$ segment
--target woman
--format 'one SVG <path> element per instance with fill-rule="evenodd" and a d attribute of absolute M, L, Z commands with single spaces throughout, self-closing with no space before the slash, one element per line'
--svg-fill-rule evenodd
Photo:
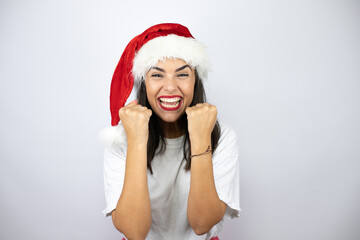
<path fill-rule="evenodd" d="M 103 138 L 106 142 L 104 166 L 105 188 L 107 207 L 104 211 L 105 216 L 111 216 L 115 227 L 129 239 L 215 239 L 222 227 L 224 215 L 230 218 L 239 217 L 239 175 L 237 146 L 235 132 L 226 125 L 217 123 L 217 108 L 206 102 L 202 81 L 207 77 L 209 62 L 204 46 L 194 39 L 187 28 L 178 24 L 160 24 L 152 27 L 136 37 L 128 44 L 115 70 L 111 85 L 110 102 L 113 126 L 103 132 Z M 125 106 L 124 105 L 133 87 L 134 80 L 138 89 L 137 99 Z"/>

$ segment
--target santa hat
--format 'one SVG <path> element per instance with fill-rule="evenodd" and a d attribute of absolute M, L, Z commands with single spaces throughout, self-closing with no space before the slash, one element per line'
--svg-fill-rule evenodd
<path fill-rule="evenodd" d="M 193 38 L 193 37 L 187 28 L 179 24 L 165 23 L 152 26 L 141 34 L 132 39 L 125 49 L 114 72 L 111 85 L 110 95 L 111 125 L 115 126 L 120 122 L 119 113 L 119 109 L 124 106 L 133 88 L 134 82 L 140 82 L 145 80 L 145 76 L 152 66 L 156 66 L 159 60 L 165 60 L 165 58 L 178 58 L 182 59 L 197 70 L 198 75 L 201 80 L 206 79 L 210 64 L 204 45 Z"/>

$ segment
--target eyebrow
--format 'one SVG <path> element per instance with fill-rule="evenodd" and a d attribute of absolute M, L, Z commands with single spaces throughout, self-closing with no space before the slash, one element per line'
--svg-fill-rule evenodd
<path fill-rule="evenodd" d="M 161 68 L 157 67 L 151 67 L 151 69 L 153 69 L 163 72 L 165 72 L 165 70 Z"/>
<path fill-rule="evenodd" d="M 175 72 L 181 71 L 182 70 L 186 68 L 187 67 L 191 68 L 190 69 L 192 68 L 188 65 L 185 65 L 175 70 Z M 165 70 L 161 68 L 155 66 L 150 69 L 153 69 L 157 70 L 161 72 L 165 72 Z"/>
<path fill-rule="evenodd" d="M 189 65 L 185 65 L 175 70 L 175 72 L 181 71 L 182 70 L 186 68 L 187 67 L 189 67 L 191 71 L 191 67 Z"/>

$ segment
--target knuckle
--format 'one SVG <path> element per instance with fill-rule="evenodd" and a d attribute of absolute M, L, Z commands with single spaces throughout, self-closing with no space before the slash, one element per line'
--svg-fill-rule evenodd
<path fill-rule="evenodd" d="M 121 109 L 120 107 L 118 114 L 119 112 L 119 116 L 125 115 L 124 114 L 124 112 L 125 110 L 123 106 Z"/>

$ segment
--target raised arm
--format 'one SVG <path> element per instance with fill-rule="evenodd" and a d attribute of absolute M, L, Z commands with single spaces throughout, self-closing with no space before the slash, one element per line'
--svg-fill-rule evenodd
<path fill-rule="evenodd" d="M 190 225 L 196 234 L 201 235 L 206 233 L 224 217 L 226 206 L 226 204 L 220 200 L 216 191 L 213 173 L 212 154 L 208 153 L 191 158 L 191 177 L 187 211 L 188 219 Z M 188 125 L 191 144 L 191 153 L 192 155 L 204 153 L 210 146 L 211 149 L 211 133 L 215 125 L 217 113 L 216 107 L 207 103 L 199 104 L 186 110 L 188 117 Z"/>
<path fill-rule="evenodd" d="M 130 240 L 145 239 L 149 231 L 151 224 L 151 207 L 147 179 L 147 152 L 148 130 L 148 125 L 149 119 L 152 114 L 150 110 L 137 104 L 138 102 L 134 101 L 119 110 L 119 115 L 127 135 L 127 142 L 128 140 L 125 174 L 123 189 L 115 210 L 111 213 L 114 226 Z"/>

